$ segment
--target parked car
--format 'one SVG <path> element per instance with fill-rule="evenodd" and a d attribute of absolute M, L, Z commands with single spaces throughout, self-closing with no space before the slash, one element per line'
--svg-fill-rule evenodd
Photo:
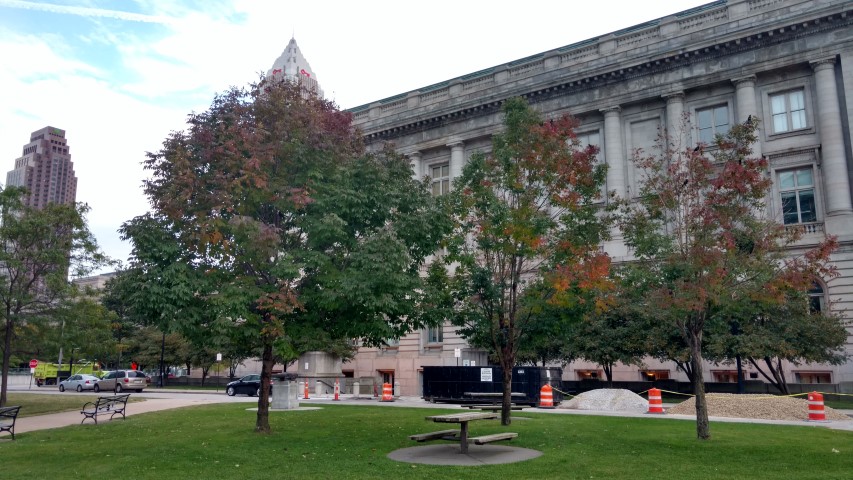
<path fill-rule="evenodd" d="M 260 374 L 249 374 L 237 380 L 230 382 L 226 385 L 226 391 L 227 395 L 232 396 L 239 394 L 245 394 L 249 396 L 260 395 Z M 270 388 L 270 393 L 272 393 L 272 382 Z"/>
<path fill-rule="evenodd" d="M 148 385 L 146 381 L 146 375 L 142 372 L 134 370 L 119 370 L 110 372 L 99 381 L 94 387 L 95 392 L 114 390 L 117 393 L 127 390 L 135 390 L 139 393 Z"/>
<path fill-rule="evenodd" d="M 59 383 L 59 391 L 63 392 L 67 389 L 75 390 L 78 392 L 85 390 L 93 390 L 99 381 L 99 378 L 93 375 L 87 374 L 77 374 L 69 377 Z"/>

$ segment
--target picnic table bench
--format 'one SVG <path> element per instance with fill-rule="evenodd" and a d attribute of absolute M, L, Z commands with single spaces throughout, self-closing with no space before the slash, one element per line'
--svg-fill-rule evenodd
<path fill-rule="evenodd" d="M 502 406 L 499 404 L 490 404 L 488 405 L 465 405 L 466 408 L 473 409 L 477 409 L 487 411 L 492 411 L 496 412 L 501 410 Z M 528 407 L 525 405 L 518 405 L 514 404 L 510 406 L 510 410 L 516 410 L 520 411 Z"/>
<path fill-rule="evenodd" d="M 130 394 L 107 396 L 100 397 L 94 402 L 86 402 L 80 412 L 85 416 L 81 424 L 91 417 L 97 425 L 97 417 L 101 415 L 110 415 L 110 421 L 116 415 L 120 414 L 123 419 L 127 418 L 125 415 L 126 405 Z"/>
<path fill-rule="evenodd" d="M 0 408 L 0 432 L 6 431 L 10 433 L 13 441 L 15 439 L 14 428 L 19 411 L 21 407 L 19 406 L 12 406 Z"/>
<path fill-rule="evenodd" d="M 468 452 L 468 444 L 473 443 L 477 445 L 483 445 L 488 443 L 516 438 L 519 434 L 509 432 L 473 437 L 469 437 L 469 422 L 474 421 L 495 419 L 499 416 L 495 413 L 462 413 L 460 414 L 454 414 L 430 416 L 426 417 L 427 420 L 431 420 L 437 423 L 457 423 L 461 425 L 459 429 L 451 429 L 409 436 L 410 439 L 419 442 L 434 440 L 447 440 L 460 442 L 460 453 L 465 454 Z"/>

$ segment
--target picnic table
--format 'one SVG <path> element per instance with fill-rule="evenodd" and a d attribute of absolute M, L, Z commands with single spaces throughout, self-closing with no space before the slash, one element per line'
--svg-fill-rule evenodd
<path fill-rule="evenodd" d="M 419 442 L 438 439 L 456 441 L 460 441 L 460 453 L 467 454 L 468 450 L 468 444 L 473 443 L 480 445 L 497 441 L 511 439 L 517 437 L 517 433 L 502 433 L 477 437 L 469 438 L 469 423 L 473 421 L 484 420 L 489 420 L 498 418 L 497 413 L 456 413 L 452 414 L 429 416 L 425 419 L 438 423 L 455 423 L 460 425 L 459 430 L 453 429 L 414 435 L 408 437 Z"/>

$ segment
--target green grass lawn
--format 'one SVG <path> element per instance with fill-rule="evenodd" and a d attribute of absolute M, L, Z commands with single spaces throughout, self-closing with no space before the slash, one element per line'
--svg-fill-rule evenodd
<path fill-rule="evenodd" d="M 512 431 L 520 435 L 509 444 L 543 451 L 541 458 L 515 464 L 469 467 L 434 466 L 399 463 L 386 458 L 394 449 L 418 446 L 406 436 L 445 428 L 423 419 L 427 415 L 444 413 L 448 410 L 366 406 L 325 405 L 318 411 L 271 412 L 272 435 L 259 435 L 252 432 L 256 413 L 246 410 L 248 404 L 219 404 L 132 416 L 122 420 L 18 434 L 17 442 L 0 441 L 0 468 L 4 479 L 113 477 L 117 473 L 133 479 L 200 478 L 207 480 L 236 478 L 333 479 L 590 479 L 627 479 L 650 478 L 673 479 L 850 479 L 853 471 L 853 433 L 809 427 L 713 423 L 711 441 L 696 441 L 693 421 L 523 413 L 507 428 L 496 422 L 479 422 L 471 426 L 473 435 Z"/>
<path fill-rule="evenodd" d="M 65 411 L 80 410 L 86 402 L 94 401 L 98 398 L 98 394 L 67 392 L 61 395 L 47 395 L 9 392 L 7 395 L 7 406 L 22 406 L 18 417 L 23 417 L 61 412 Z M 145 399 L 131 396 L 130 402 L 142 401 Z M 108 395 L 111 393 L 102 393 L 102 395 Z"/>

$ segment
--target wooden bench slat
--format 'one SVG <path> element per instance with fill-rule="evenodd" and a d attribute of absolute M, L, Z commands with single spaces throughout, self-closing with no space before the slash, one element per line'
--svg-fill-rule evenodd
<path fill-rule="evenodd" d="M 514 439 L 519 435 L 517 433 L 505 432 L 507 433 L 502 433 L 480 436 L 467 439 L 469 443 L 473 443 L 477 445 L 481 445 L 493 442 Z"/>
<path fill-rule="evenodd" d="M 453 439 L 448 437 L 456 437 L 460 434 L 459 430 L 453 429 L 448 429 L 450 430 L 445 430 L 427 433 L 413 435 L 409 436 L 409 439 L 414 440 L 420 442 L 431 440 L 440 439 Z"/>

